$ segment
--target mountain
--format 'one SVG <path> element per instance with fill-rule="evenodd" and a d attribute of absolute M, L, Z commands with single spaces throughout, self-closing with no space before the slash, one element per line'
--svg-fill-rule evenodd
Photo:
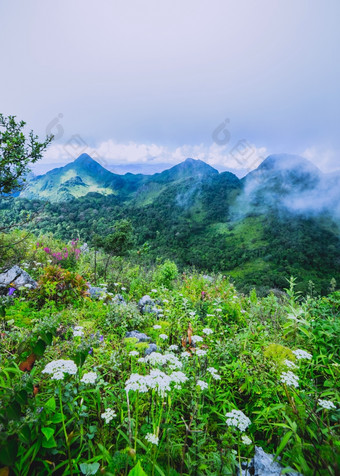
<path fill-rule="evenodd" d="M 150 246 L 146 259 L 153 262 L 159 257 L 173 259 L 180 267 L 191 266 L 206 270 L 220 271 L 232 277 L 240 288 L 247 291 L 255 286 L 263 292 L 273 287 L 286 288 L 286 278 L 296 275 L 301 283 L 300 289 L 306 291 L 310 280 L 314 282 L 318 291 L 327 292 L 331 277 L 340 282 L 340 174 L 324 174 L 309 161 L 298 156 L 283 154 L 269 156 L 260 166 L 242 179 L 229 172 L 219 172 L 202 161 L 189 159 L 160 173 L 151 175 L 133 174 L 117 175 L 107 170 L 84 153 L 74 162 L 33 179 L 24 193 L 10 204 L 0 200 L 0 220 L 5 224 L 18 223 L 22 213 L 39 210 L 39 203 L 26 198 L 41 199 L 50 203 L 41 203 L 41 213 L 38 220 L 28 225 L 28 229 L 38 233 L 52 232 L 62 239 L 70 239 L 76 229 L 82 240 L 90 243 L 95 234 L 106 236 L 117 219 L 128 218 L 134 226 L 137 248 L 148 242 Z"/>

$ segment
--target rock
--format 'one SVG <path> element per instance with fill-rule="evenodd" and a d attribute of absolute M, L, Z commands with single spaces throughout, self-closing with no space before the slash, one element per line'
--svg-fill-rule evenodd
<path fill-rule="evenodd" d="M 157 352 L 158 350 L 157 345 L 153 343 L 149 344 L 149 346 L 145 351 L 144 355 L 146 356 L 152 354 L 150 353 Z"/>
<path fill-rule="evenodd" d="M 118 304 L 124 305 L 126 306 L 127 304 L 124 298 L 121 294 L 116 294 L 112 300 L 112 302 L 114 302 Z"/>
<path fill-rule="evenodd" d="M 107 292 L 106 289 L 104 289 L 100 287 L 95 287 L 91 285 L 89 285 L 89 289 L 88 291 L 90 295 L 91 298 L 94 299 L 99 298 L 102 294 Z"/>
<path fill-rule="evenodd" d="M 149 313 L 153 313 L 158 315 L 158 314 L 162 312 L 162 310 L 157 308 L 155 302 L 149 295 L 145 295 L 139 300 L 138 305 L 139 309 L 142 314 Z"/>
<path fill-rule="evenodd" d="M 255 447 L 255 453 L 253 459 L 248 463 L 242 463 L 242 476 L 281 476 L 283 468 L 279 463 L 274 461 L 274 455 L 267 454 L 261 447 Z M 288 476 L 304 476 L 297 472 L 293 471 L 284 474 Z"/>
<path fill-rule="evenodd" d="M 129 331 L 131 332 L 127 332 L 125 337 L 128 338 L 135 338 L 139 341 L 137 342 L 147 342 L 152 338 L 148 337 L 145 333 L 143 333 L 136 331 Z"/>
<path fill-rule="evenodd" d="M 16 265 L 11 268 L 3 273 L 0 274 L 0 294 L 7 294 L 7 288 L 11 285 L 16 288 L 23 287 L 30 289 L 35 289 L 38 285 L 36 281 L 25 271 Z"/>

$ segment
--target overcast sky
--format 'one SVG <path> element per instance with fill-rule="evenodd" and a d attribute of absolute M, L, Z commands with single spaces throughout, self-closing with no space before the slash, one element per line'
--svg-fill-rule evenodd
<path fill-rule="evenodd" d="M 256 166 L 258 162 L 271 153 L 281 152 L 299 154 L 311 159 L 324 171 L 339 169 L 340 136 L 339 132 L 340 116 L 340 27 L 340 2 L 336 0 L 117 0 L 60 0 L 53 2 L 42 0 L 1 0 L 0 5 L 1 63 L 0 86 L 0 112 L 24 119 L 33 130 L 42 136 L 47 132 L 55 133 L 56 138 L 40 165 L 40 172 L 75 159 L 78 153 L 86 152 L 111 169 L 123 164 L 126 169 L 136 170 L 135 164 L 146 163 L 146 170 L 180 162 L 187 157 L 202 159 L 220 169 L 240 169 L 240 173 Z"/>

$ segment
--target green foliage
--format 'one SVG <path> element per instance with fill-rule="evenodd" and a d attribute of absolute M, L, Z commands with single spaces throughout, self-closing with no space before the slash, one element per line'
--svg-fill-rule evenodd
<path fill-rule="evenodd" d="M 0 113 L 0 195 L 10 194 L 22 189 L 26 180 L 26 176 L 29 170 L 28 165 L 37 161 L 41 158 L 44 151 L 53 138 L 53 136 L 47 136 L 44 142 L 40 143 L 37 136 L 31 131 L 27 137 L 23 131 L 26 124 L 24 121 L 17 122 L 15 116 L 10 116 L 6 117 Z"/>
<path fill-rule="evenodd" d="M 154 278 L 156 285 L 163 286 L 167 288 L 171 288 L 173 280 L 177 279 L 178 273 L 178 269 L 175 263 L 167 259 L 165 262 L 157 267 L 154 274 Z"/>

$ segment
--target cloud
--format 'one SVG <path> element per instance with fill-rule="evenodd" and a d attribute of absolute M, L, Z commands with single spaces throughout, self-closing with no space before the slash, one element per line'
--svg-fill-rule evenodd
<path fill-rule="evenodd" d="M 320 170 L 326 173 L 330 173 L 339 170 L 339 164 L 340 150 L 336 150 L 332 148 L 320 147 L 312 146 L 304 150 L 302 156 L 309 160 L 311 160 L 314 164 L 320 168 Z"/>
<path fill-rule="evenodd" d="M 113 170 L 116 165 L 123 165 L 128 168 L 128 164 L 146 164 L 150 165 L 161 164 L 172 166 L 190 158 L 202 160 L 221 171 L 230 170 L 243 175 L 257 167 L 264 159 L 268 155 L 265 147 L 258 147 L 244 140 L 219 145 L 215 143 L 208 145 L 203 144 L 191 145 L 186 144 L 173 148 L 152 143 L 150 144 L 132 142 L 124 143 L 118 142 L 111 139 L 104 141 L 93 147 L 89 146 L 80 135 L 75 134 L 62 144 L 54 144 L 49 147 L 42 160 L 34 166 L 35 171 L 46 170 L 65 165 L 74 160 L 83 153 L 88 154 L 106 168 Z"/>

